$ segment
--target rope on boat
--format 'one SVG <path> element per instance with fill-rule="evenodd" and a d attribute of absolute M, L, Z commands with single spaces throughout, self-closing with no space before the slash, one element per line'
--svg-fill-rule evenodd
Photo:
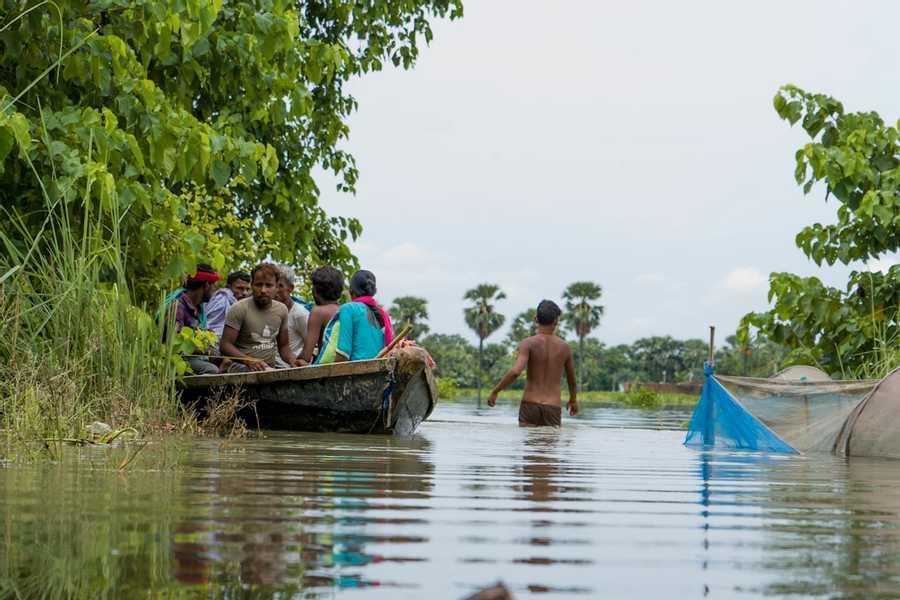
<path fill-rule="evenodd" d="M 395 382 L 395 377 L 393 371 L 391 371 L 388 382 L 388 384 L 383 391 L 381 407 L 379 413 L 369 429 L 368 433 L 372 432 L 378 424 L 381 419 L 386 430 L 389 426 L 390 408 L 390 402 Z"/>

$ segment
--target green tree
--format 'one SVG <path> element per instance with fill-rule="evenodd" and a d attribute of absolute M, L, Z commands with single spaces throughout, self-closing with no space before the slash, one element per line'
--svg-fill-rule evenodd
<path fill-rule="evenodd" d="M 829 96 L 809 93 L 791 85 L 780 88 L 774 99 L 774 107 L 779 116 L 793 125 L 799 122 L 811 140 L 796 152 L 795 179 L 807 195 L 815 187 L 824 188 L 825 198 L 835 200 L 836 222 L 825 225 L 816 223 L 804 228 L 796 237 L 796 244 L 805 255 L 819 265 L 872 260 L 900 249 L 900 134 L 896 126 L 888 125 L 874 112 L 847 113 L 842 104 Z M 896 345 L 900 337 L 900 265 L 894 265 L 886 273 L 852 272 L 844 289 L 827 287 L 817 277 L 802 277 L 788 273 L 771 273 L 769 299 L 774 305 L 769 311 L 746 314 L 738 331 L 741 344 L 746 344 L 753 328 L 758 328 L 765 338 L 790 350 L 785 364 L 807 363 L 817 365 L 832 374 L 852 374 L 866 367 L 881 348 Z"/>
<path fill-rule="evenodd" d="M 495 303 L 507 297 L 497 285 L 485 283 L 467 291 L 463 298 L 472 303 L 472 306 L 465 308 L 464 313 L 466 323 L 476 334 L 479 340 L 478 351 L 478 368 L 479 372 L 478 385 L 478 400 L 480 405 L 482 381 L 484 373 L 484 340 L 498 330 L 505 321 L 505 316 L 497 311 Z"/>
<path fill-rule="evenodd" d="M 530 308 L 520 313 L 515 317 L 510 326 L 510 330 L 507 337 L 507 341 L 511 346 L 516 347 L 523 339 L 537 334 L 536 316 L 536 309 Z"/>
<path fill-rule="evenodd" d="M 601 345 L 598 355 L 596 368 L 598 373 L 599 381 L 591 385 L 596 385 L 595 389 L 605 389 L 617 391 L 620 385 L 640 378 L 638 367 L 633 358 L 631 349 L 628 345 L 622 344 L 606 348 Z M 589 344 L 594 340 L 588 339 Z"/>
<path fill-rule="evenodd" d="M 708 359 L 709 349 L 708 342 L 700 339 L 689 339 L 681 342 L 680 357 L 681 368 L 675 374 L 675 381 L 702 381 L 704 376 L 703 367 L 704 362 Z"/>
<path fill-rule="evenodd" d="M 563 293 L 566 311 L 564 315 L 565 322 L 578 338 L 578 372 L 579 386 L 583 385 L 584 340 L 593 330 L 599 326 L 601 318 L 604 313 L 604 306 L 594 303 L 602 297 L 602 287 L 594 282 L 582 281 L 573 283 L 567 287 Z"/>
<path fill-rule="evenodd" d="M 477 353 L 472 344 L 460 335 L 430 334 L 422 340 L 421 344 L 435 360 L 437 367 L 437 375 L 442 378 L 449 378 L 455 381 L 459 386 L 471 388 L 478 385 Z"/>
<path fill-rule="evenodd" d="M 724 374 L 757 377 L 770 377 L 778 371 L 787 352 L 785 348 L 766 339 L 763 334 L 759 333 L 747 339 L 742 339 L 735 335 L 727 336 L 725 345 L 716 351 L 716 370 Z"/>
<path fill-rule="evenodd" d="M 648 379 L 652 382 L 673 382 L 676 378 L 676 373 L 683 369 L 682 352 L 683 343 L 669 336 L 653 336 L 636 340 L 631 347 L 631 355 L 636 367 L 636 371 L 644 378 Z"/>
<path fill-rule="evenodd" d="M 526 338 L 537 334 L 536 309 L 530 308 L 518 314 L 511 324 L 509 332 L 507 336 L 507 343 L 516 348 L 520 342 Z M 566 339 L 566 323 L 560 323 L 555 335 L 564 340 Z"/>
<path fill-rule="evenodd" d="M 423 322 L 429 318 L 427 307 L 427 300 L 423 298 L 412 296 L 404 296 L 394 299 L 392 306 L 389 309 L 389 313 L 392 319 L 400 326 L 410 325 L 412 328 L 409 338 L 415 340 L 421 340 L 429 331 L 429 326 Z"/>
<path fill-rule="evenodd" d="M 273 2 L 269 0 L 185 0 L 173 3 L 144 0 L 58 1 L 37 3 L 19 15 L 10 11 L 26 4 L 7 1 L 0 37 L 0 204 L 32 233 L 40 231 L 51 207 L 64 207 L 67 227 L 81 233 L 86 222 L 116 223 L 122 237 L 117 241 L 142 299 L 156 299 L 162 286 L 191 269 L 200 256 L 222 269 L 229 260 L 227 248 L 246 234 L 265 242 L 258 255 L 301 266 L 328 262 L 349 270 L 356 262 L 345 243 L 358 236 L 362 228 L 355 219 L 328 216 L 321 207 L 313 170 L 320 168 L 336 176 L 339 190 L 354 192 L 358 171 L 353 157 L 339 147 L 348 134 L 347 118 L 358 105 L 345 86 L 350 79 L 380 69 L 386 62 L 411 68 L 423 42 L 431 41 L 430 18 L 461 16 L 461 0 L 430 0 L 351 2 Z M 217 194 L 228 201 L 227 211 L 242 224 L 208 220 L 190 207 Z M 5 214 L 0 227 L 12 239 L 25 240 Z"/>
<path fill-rule="evenodd" d="M 515 352 L 511 352 L 509 346 L 504 343 L 489 343 L 484 346 L 483 355 L 483 366 L 485 378 L 488 382 L 497 381 L 513 366 L 515 356 Z M 507 389 L 521 389 L 525 386 L 521 377 Z"/>

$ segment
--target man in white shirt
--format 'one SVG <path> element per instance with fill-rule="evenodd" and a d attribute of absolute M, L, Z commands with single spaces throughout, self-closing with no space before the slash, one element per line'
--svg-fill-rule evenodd
<path fill-rule="evenodd" d="M 251 281 L 250 274 L 242 271 L 236 271 L 228 275 L 226 285 L 218 290 L 206 304 L 205 308 L 207 316 L 207 327 L 216 334 L 217 338 L 221 339 L 224 329 L 227 310 L 237 302 L 251 295 Z"/>
<path fill-rule="evenodd" d="M 287 328 L 288 329 L 290 349 L 295 359 L 299 356 L 302 350 L 307 332 L 307 327 L 309 312 L 304 306 L 294 300 L 291 295 L 294 289 L 296 281 L 296 275 L 290 267 L 280 266 L 275 299 L 287 306 L 288 312 Z M 291 366 L 284 362 L 281 358 L 277 356 L 276 363 L 279 368 L 287 368 Z"/>

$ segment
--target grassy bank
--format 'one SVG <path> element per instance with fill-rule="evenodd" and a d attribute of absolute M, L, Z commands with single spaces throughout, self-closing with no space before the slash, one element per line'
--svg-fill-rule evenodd
<path fill-rule="evenodd" d="M 614 405 L 641 408 L 657 408 L 678 406 L 691 407 L 697 403 L 698 397 L 692 395 L 674 394 L 660 394 L 643 390 L 633 393 L 602 391 L 587 391 L 579 392 L 578 397 L 579 403 L 585 405 Z M 459 388 L 453 393 L 445 392 L 442 396 L 442 400 L 474 402 L 477 397 L 477 389 Z M 520 402 L 522 390 L 504 390 L 499 396 L 499 400 L 505 402 Z M 486 401 L 489 391 L 482 390 L 482 400 Z M 567 391 L 562 392 L 563 403 L 567 400 Z"/>
<path fill-rule="evenodd" d="M 17 216 L 4 212 L 5 228 L 0 230 L 0 433 L 0 456 L 7 459 L 27 457 L 43 450 L 52 455 L 52 444 L 61 440 L 88 437 L 88 424 L 98 420 L 108 424 L 115 430 L 131 427 L 143 432 L 158 427 L 172 428 L 179 415 L 174 389 L 175 369 L 171 348 L 161 343 L 160 328 L 148 312 L 133 305 L 117 227 L 118 215 L 93 207 L 89 196 L 73 208 L 45 192 L 46 216 L 41 229 L 34 234 Z M 78 214 L 78 222 L 71 222 L 72 214 Z"/>

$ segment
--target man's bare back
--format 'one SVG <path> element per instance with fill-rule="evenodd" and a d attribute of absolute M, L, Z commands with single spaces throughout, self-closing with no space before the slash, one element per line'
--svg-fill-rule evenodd
<path fill-rule="evenodd" d="M 570 347 L 556 335 L 540 333 L 524 340 L 519 347 L 519 355 L 526 357 L 526 383 L 523 395 L 522 402 L 561 406 L 560 383 L 564 371 L 572 362 L 572 353 Z"/>
<path fill-rule="evenodd" d="M 578 412 L 574 362 L 571 350 L 567 343 L 555 334 L 559 321 L 560 310 L 553 302 L 543 301 L 538 308 L 538 333 L 522 341 L 519 346 L 516 362 L 495 387 L 490 394 L 488 401 L 489 406 L 494 406 L 499 393 L 519 377 L 522 371 L 527 369 L 527 379 L 520 409 L 520 425 L 536 425 L 543 424 L 558 425 L 561 405 L 560 384 L 563 373 L 566 374 L 570 396 L 568 406 L 569 414 L 573 416 Z"/>

